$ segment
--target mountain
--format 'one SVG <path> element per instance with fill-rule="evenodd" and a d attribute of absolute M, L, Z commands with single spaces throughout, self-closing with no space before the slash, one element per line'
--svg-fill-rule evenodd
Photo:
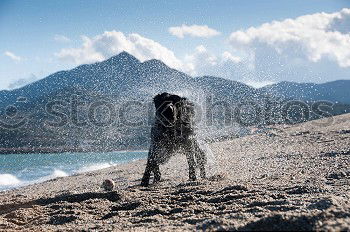
<path fill-rule="evenodd" d="M 123 52 L 118 55 L 99 63 L 81 65 L 71 70 L 57 72 L 45 78 L 18 89 L 0 92 L 0 108 L 5 109 L 1 114 L 1 123 L 5 122 L 5 128 L 0 128 L 0 148 L 4 152 L 11 151 L 18 152 L 18 148 L 27 151 L 51 151 L 89 149 L 101 150 L 147 148 L 150 128 L 153 115 L 152 99 L 154 95 L 165 91 L 185 96 L 205 107 L 212 107 L 210 117 L 217 119 L 208 125 L 204 119 L 199 123 L 205 134 L 217 134 L 238 133 L 239 126 L 233 125 L 226 126 L 219 123 L 226 116 L 214 109 L 220 108 L 223 103 L 228 107 L 231 115 L 231 107 L 242 101 L 263 102 L 264 96 L 259 91 L 245 84 L 216 77 L 207 76 L 194 78 L 186 74 L 170 68 L 159 60 L 150 60 L 141 62 L 127 52 Z M 15 125 L 22 120 L 26 122 L 23 127 L 7 129 L 6 125 Z"/>
<path fill-rule="evenodd" d="M 189 91 L 196 93 L 203 88 L 206 91 L 213 88 L 213 92 L 216 96 L 218 88 L 226 93 L 221 92 L 221 95 L 228 94 L 239 98 L 241 94 L 245 94 L 250 92 L 258 93 L 254 89 L 244 84 L 237 82 L 215 77 L 194 78 L 167 66 L 159 60 L 150 60 L 142 63 L 134 57 L 126 52 L 123 52 L 118 55 L 111 58 L 105 61 L 86 65 L 82 65 L 68 71 L 61 71 L 53 74 L 43 79 L 21 88 L 10 91 L 0 91 L 0 104 L 3 106 L 16 103 L 18 97 L 26 97 L 30 103 L 37 103 L 60 92 L 65 91 L 78 90 L 86 94 L 99 94 L 141 98 L 146 95 L 151 96 L 162 91 L 167 91 L 178 92 Z"/>
<path fill-rule="evenodd" d="M 350 80 L 339 80 L 320 84 L 308 83 L 283 82 L 263 87 L 261 90 L 268 93 L 286 98 L 310 101 L 318 101 L 323 100 L 330 101 L 336 103 L 350 104 L 350 96 L 349 92 L 350 88 Z"/>
<path fill-rule="evenodd" d="M 199 128 L 199 136 L 203 139 L 213 139 L 240 135 L 248 133 L 250 126 L 259 126 L 267 124 L 284 123 L 286 116 L 283 111 L 284 102 L 289 99 L 298 99 L 310 101 L 326 100 L 350 103 L 350 97 L 347 93 L 350 81 L 339 81 L 322 84 L 302 84 L 290 82 L 284 82 L 258 89 L 239 82 L 212 76 L 192 77 L 180 71 L 170 68 L 162 62 L 156 59 L 141 62 L 125 51 L 104 61 L 91 64 L 85 64 L 69 70 L 54 73 L 45 78 L 18 89 L 0 92 L 0 153 L 37 152 L 90 151 L 104 151 L 126 149 L 144 149 L 148 148 L 150 129 L 154 115 L 153 96 L 164 91 L 187 97 L 197 104 L 197 124 Z M 340 105 L 330 113 L 339 114 L 350 111 L 349 105 Z M 293 118 L 298 118 L 300 114 L 296 112 L 289 113 Z M 308 120 L 317 118 L 321 116 L 312 114 Z"/>

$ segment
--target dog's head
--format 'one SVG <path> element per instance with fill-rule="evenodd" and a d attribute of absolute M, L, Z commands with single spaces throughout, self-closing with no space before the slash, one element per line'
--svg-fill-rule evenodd
<path fill-rule="evenodd" d="M 164 92 L 164 93 L 156 95 L 153 100 L 155 105 L 156 111 L 156 118 L 164 125 L 170 127 L 174 126 L 177 119 L 178 119 L 179 111 L 177 108 L 178 103 L 185 99 L 177 95 L 175 95 Z"/>

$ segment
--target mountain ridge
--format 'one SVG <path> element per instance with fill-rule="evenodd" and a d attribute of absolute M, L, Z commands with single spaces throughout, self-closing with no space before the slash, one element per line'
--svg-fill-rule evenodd
<path fill-rule="evenodd" d="M 203 132 L 200 133 L 211 138 L 230 136 L 236 136 L 247 131 L 246 126 L 238 125 L 234 114 L 235 107 L 245 102 L 257 104 L 263 111 L 272 101 L 282 105 L 284 100 L 293 99 L 289 92 L 282 92 L 288 89 L 293 89 L 294 85 L 303 86 L 305 84 L 296 84 L 285 82 L 288 87 L 280 87 L 284 83 L 257 89 L 241 82 L 213 76 L 192 77 L 180 71 L 169 67 L 161 61 L 154 59 L 142 62 L 125 51 L 104 61 L 91 64 L 80 65 L 72 69 L 56 72 L 42 79 L 15 90 L 9 91 L 0 91 L 0 123 L 12 122 L 22 118 L 27 120 L 26 126 L 13 130 L 9 130 L 0 126 L 0 154 L 24 148 L 29 152 L 55 151 L 80 151 L 84 141 L 93 141 L 93 149 L 98 151 L 109 150 L 134 149 L 145 149 L 148 145 L 150 127 L 148 122 L 152 115 L 153 105 L 151 104 L 153 96 L 161 92 L 169 92 L 187 97 L 203 107 L 218 107 L 217 111 L 209 109 L 212 124 L 207 125 L 207 121 L 202 121 Z M 106 126 L 99 126 L 91 122 L 89 114 L 90 106 L 102 101 L 106 101 L 114 106 L 120 107 L 135 101 L 143 108 L 126 113 L 126 118 L 138 118 L 142 121 L 142 125 L 138 127 L 128 126 L 119 121 L 121 115 L 116 114 L 117 120 Z M 56 122 L 61 119 L 65 123 L 58 127 L 53 127 L 46 122 Z M 98 112 L 99 120 L 105 120 L 107 116 L 103 110 Z M 48 106 L 56 102 L 60 103 L 57 109 L 46 110 Z M 78 107 L 73 100 L 79 97 L 83 103 L 79 107 L 73 111 L 74 107 Z M 9 105 L 12 111 L 16 109 L 19 115 L 12 117 L 14 113 L 7 114 Z M 80 120 L 89 122 L 81 126 L 75 123 Z M 339 91 L 339 99 L 346 95 L 346 91 Z M 336 82 L 335 87 L 343 87 L 344 83 Z M 344 112 L 343 107 L 336 113 L 340 114 Z M 227 109 L 230 117 L 227 125 Z M 204 115 L 204 119 L 207 120 L 208 115 Z M 74 118 L 74 112 L 79 114 Z M 245 117 L 250 117 L 248 112 Z M 290 91 L 295 95 L 295 91 Z"/>
<path fill-rule="evenodd" d="M 52 148 L 67 147 L 71 150 L 79 149 L 80 144 L 86 141 L 94 141 L 94 149 L 102 150 L 117 149 L 144 149 L 147 145 L 149 137 L 149 125 L 143 122 L 142 126 L 136 128 L 125 125 L 119 121 L 119 117 L 110 125 L 103 127 L 91 123 L 88 112 L 90 106 L 97 102 L 107 101 L 117 107 L 121 107 L 131 101 L 148 108 L 134 112 L 127 112 L 127 118 L 134 118 L 141 117 L 142 122 L 152 116 L 148 112 L 153 110 L 153 106 L 149 107 L 154 95 L 160 92 L 169 92 L 185 96 L 195 101 L 203 103 L 208 95 L 215 101 L 224 100 L 234 105 L 239 99 L 247 99 L 260 101 L 257 91 L 245 84 L 221 78 L 206 76 L 202 78 L 192 77 L 175 69 L 170 68 L 162 62 L 154 59 L 149 61 L 141 62 L 128 53 L 124 52 L 104 61 L 91 64 L 80 65 L 70 70 L 60 71 L 52 74 L 45 78 L 18 89 L 7 92 L 0 96 L 0 104 L 4 110 L 8 106 L 15 106 L 20 117 L 24 118 L 29 122 L 24 127 L 10 131 L 0 127 L 0 148 L 13 149 L 25 147 L 32 151 L 52 150 Z M 49 126 L 47 122 L 55 122 L 60 119 L 64 121 L 64 125 L 57 127 Z M 2 123 L 9 119 L 6 115 L 6 109 L 0 113 Z M 71 101 L 77 98 L 84 103 L 79 105 L 79 109 L 72 110 L 78 103 Z M 89 123 L 82 126 L 75 125 L 80 119 Z M 46 110 L 56 102 L 61 104 L 54 109 Z M 106 115 L 100 113 L 99 120 L 104 119 Z M 26 100 L 26 102 L 18 102 L 19 97 Z M 226 130 L 232 130 L 236 130 L 235 126 Z M 223 117 L 214 112 L 216 117 Z M 75 113 L 80 114 L 73 118 Z M 214 131 L 221 130 L 215 127 Z M 220 124 L 218 128 L 223 128 Z"/>
<path fill-rule="evenodd" d="M 284 97 L 292 99 L 304 100 L 309 101 L 320 101 L 324 100 L 333 102 L 334 103 L 339 103 L 350 104 L 350 96 L 348 93 L 348 89 L 350 89 L 350 80 L 340 79 L 342 80 L 338 80 L 322 83 L 303 83 L 284 81 L 274 84 L 262 87 L 261 90 L 264 92 L 278 95 Z"/>
<path fill-rule="evenodd" d="M 46 88 L 49 91 L 56 91 L 66 87 L 77 86 L 84 88 L 86 84 L 82 83 L 78 83 L 79 78 L 82 82 L 89 81 L 81 74 L 89 76 L 91 73 L 105 71 L 110 73 L 106 78 L 113 76 L 116 80 L 124 80 L 127 78 L 115 78 L 119 75 L 114 75 L 113 70 L 107 70 L 110 69 L 119 68 L 120 70 L 130 72 L 128 75 L 136 77 L 135 81 L 142 77 L 146 78 L 142 73 L 142 69 L 146 69 L 151 72 L 163 73 L 157 76 L 170 74 L 179 76 L 186 79 L 191 77 L 194 82 L 201 83 L 205 78 L 213 84 L 217 84 L 214 80 L 221 82 L 234 83 L 246 88 L 250 86 L 238 81 L 212 76 L 207 76 L 193 77 L 175 69 L 170 68 L 162 61 L 155 59 L 147 60 L 141 63 L 136 57 L 124 51 L 103 61 L 90 64 L 83 64 L 68 70 L 59 71 L 51 74 L 44 78 L 17 89 L 0 91 L 0 101 L 3 105 L 15 103 L 15 97 L 19 97 L 19 95 L 26 95 L 25 92 L 30 92 L 29 95 L 36 96 L 35 92 L 40 93 L 47 93 Z M 350 86 L 350 80 L 343 79 L 322 83 L 302 83 L 290 81 L 283 81 L 255 89 L 261 93 L 266 94 L 274 94 L 282 97 L 303 100 L 324 100 L 335 101 L 350 104 L 350 97 L 346 97 L 345 90 L 340 90 L 345 86 Z M 332 93 L 326 93 L 328 87 L 331 90 L 338 88 Z M 95 77 L 94 81 L 96 86 L 100 79 Z M 129 81 L 127 84 L 134 84 Z M 105 75 L 99 75 L 100 78 Z M 154 77 L 155 81 L 158 78 Z M 11 98 L 11 95 L 16 96 Z M 10 101 L 5 101 L 6 98 Z"/>

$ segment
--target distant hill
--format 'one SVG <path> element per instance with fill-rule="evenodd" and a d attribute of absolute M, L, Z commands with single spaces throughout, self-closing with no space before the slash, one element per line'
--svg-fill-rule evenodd
<path fill-rule="evenodd" d="M 216 109 L 223 102 L 232 106 L 243 100 L 258 102 L 262 102 L 264 98 L 258 90 L 242 83 L 221 78 L 208 76 L 194 78 L 167 66 L 159 60 L 152 60 L 141 62 L 127 52 L 123 52 L 102 62 L 78 66 L 71 70 L 57 72 L 45 78 L 18 89 L 0 92 L 0 106 L 3 110 L 1 121 L 16 123 L 16 117 L 8 117 L 6 107 L 11 106 L 17 110 L 20 116 L 29 121 L 25 126 L 14 130 L 0 129 L 0 146 L 4 152 L 12 148 L 29 151 L 73 150 L 88 149 L 102 150 L 125 149 L 138 149 L 147 147 L 150 127 L 153 114 L 149 111 L 153 111 L 152 99 L 154 95 L 165 91 L 186 96 L 204 107 L 208 98 Z M 214 110 L 211 116 L 217 120 L 211 123 L 219 123 L 214 125 L 208 125 L 201 119 L 203 133 L 212 137 L 240 133 L 240 126 L 224 127 L 220 123 L 225 116 L 219 112 Z M 112 123 L 102 126 L 100 122 L 108 121 L 109 114 L 98 107 L 96 111 L 97 119 L 91 120 L 90 109 L 92 105 L 102 101 L 115 105 L 116 112 Z M 49 102 L 61 104 L 54 106 L 48 113 L 47 107 Z M 138 121 L 140 125 L 134 125 L 122 121 Z M 56 123 L 64 121 L 61 126 L 51 126 L 52 122 Z M 127 105 L 132 105 L 139 109 L 128 109 Z M 78 107 L 74 105 L 75 98 L 79 103 Z"/>
<path fill-rule="evenodd" d="M 283 82 L 263 87 L 261 90 L 267 93 L 287 98 L 311 101 L 327 100 L 335 103 L 339 103 L 350 104 L 350 96 L 349 92 L 350 88 L 350 80 L 338 80 L 334 81 L 320 84 L 309 83 Z"/>
<path fill-rule="evenodd" d="M 143 99 L 146 97 L 150 97 L 162 91 L 177 92 L 182 93 L 187 92 L 191 92 L 192 96 L 203 96 L 201 90 L 214 95 L 229 96 L 236 99 L 240 99 L 242 95 L 247 96 L 259 95 L 260 92 L 249 86 L 242 83 L 221 78 L 207 76 L 194 78 L 167 66 L 162 62 L 158 60 L 150 60 L 142 63 L 134 57 L 126 52 L 123 52 L 118 55 L 111 58 L 105 61 L 92 64 L 79 66 L 71 70 L 58 72 L 38 81 L 21 88 L 10 91 L 0 91 L 0 104 L 3 106 L 16 103 L 18 97 L 24 97 L 28 98 L 29 103 L 36 104 L 45 100 L 49 97 L 53 97 L 61 92 L 74 90 L 84 94 L 99 94 L 138 99 Z"/>
<path fill-rule="evenodd" d="M 154 110 L 152 99 L 156 94 L 166 91 L 188 97 L 199 105 L 198 118 L 199 136 L 204 139 L 225 138 L 249 133 L 249 126 L 253 125 L 257 126 L 272 123 L 282 123 L 280 108 L 273 108 L 272 105 L 282 106 L 285 100 L 302 97 L 303 100 L 335 100 L 348 103 L 349 96 L 346 94 L 350 81 L 342 81 L 323 84 L 302 84 L 283 82 L 260 89 L 256 89 L 239 82 L 212 76 L 193 77 L 169 67 L 162 62 L 154 59 L 142 62 L 126 52 L 123 52 L 102 62 L 82 65 L 70 70 L 57 72 L 45 78 L 15 90 L 7 91 L 0 91 L 0 153 L 38 152 L 87 151 L 103 151 L 127 149 L 147 149 Z M 266 119 L 265 111 L 273 109 L 278 116 Z M 348 105 L 339 108 L 335 114 L 341 114 Z M 19 122 L 25 122 L 23 126 L 17 127 Z"/>

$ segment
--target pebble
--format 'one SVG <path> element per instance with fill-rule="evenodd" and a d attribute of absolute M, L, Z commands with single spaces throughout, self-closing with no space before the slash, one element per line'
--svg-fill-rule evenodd
<path fill-rule="evenodd" d="M 102 186 L 104 189 L 104 190 L 108 191 L 112 191 L 113 190 L 115 186 L 115 182 L 114 181 L 110 179 L 106 179 L 105 181 L 104 179 Z"/>

